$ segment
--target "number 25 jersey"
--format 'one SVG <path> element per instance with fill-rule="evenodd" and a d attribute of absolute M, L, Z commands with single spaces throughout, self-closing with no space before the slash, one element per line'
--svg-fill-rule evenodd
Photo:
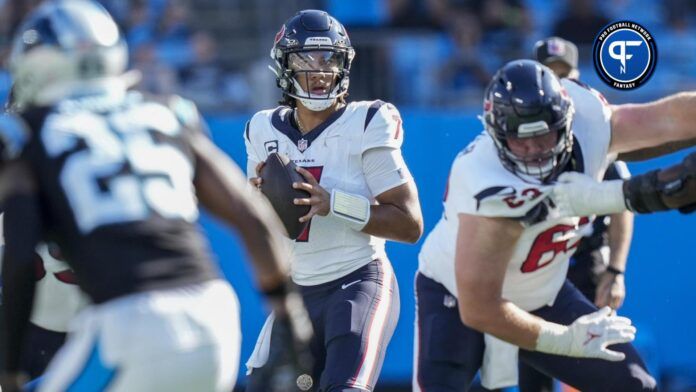
<path fill-rule="evenodd" d="M 174 98 L 165 104 L 146 99 L 139 93 L 114 92 L 58 102 L 55 106 L 30 108 L 19 115 L 29 127 L 30 137 L 19 158 L 27 161 L 38 181 L 45 237 L 59 245 L 66 260 L 75 273 L 80 287 L 97 303 L 135 292 L 167 288 L 205 281 L 218 276 L 218 271 L 211 263 L 207 244 L 196 223 L 198 211 L 192 184 L 195 168 L 195 161 L 188 139 L 191 132 L 198 132 L 198 114 L 193 105 L 179 98 Z"/>
<path fill-rule="evenodd" d="M 543 203 L 550 190 L 548 186 L 533 182 L 527 182 L 506 169 L 500 160 L 492 138 L 484 132 L 455 158 L 449 177 L 443 216 L 428 236 L 419 255 L 419 271 L 426 276 L 443 284 L 453 295 L 457 295 L 454 266 L 456 242 L 459 223 L 458 213 L 497 218 L 508 218 L 524 221 L 532 219 L 533 223 L 526 225 L 514 249 L 506 273 L 503 285 L 503 297 L 525 310 L 534 310 L 553 302 L 565 279 L 569 261 L 590 221 L 587 217 L 554 219 L 552 206 Z M 589 175 L 597 180 L 601 180 L 608 165 L 613 160 L 609 155 L 611 109 L 598 92 L 584 87 L 573 81 L 565 79 L 561 82 L 573 100 L 575 111 L 572 127 L 574 135 L 573 155 L 570 161 L 574 169 Z M 540 212 L 542 207 L 547 209 L 548 217 L 534 220 L 531 215 Z"/>

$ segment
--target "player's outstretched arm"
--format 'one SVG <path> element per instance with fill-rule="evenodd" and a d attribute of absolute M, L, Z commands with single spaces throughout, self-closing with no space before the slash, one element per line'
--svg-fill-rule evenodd
<path fill-rule="evenodd" d="M 2 271 L 3 303 L 2 309 L 6 332 L 3 341 L 6 356 L 0 382 L 4 391 L 13 391 L 20 390 L 22 385 L 27 379 L 19 373 L 21 352 L 32 309 L 35 285 L 34 272 L 35 248 L 41 238 L 41 215 L 34 177 L 25 163 L 16 160 L 3 168 L 0 177 L 2 192 L 2 205 L 5 212 L 3 221 L 5 241 Z"/>
<path fill-rule="evenodd" d="M 203 134 L 198 133 L 191 137 L 191 142 L 196 158 L 196 172 L 194 182 L 198 199 L 204 207 L 239 233 L 251 257 L 252 262 L 256 270 L 256 278 L 262 291 L 271 291 L 285 284 L 288 276 L 288 253 L 284 248 L 281 236 L 283 227 L 267 201 L 261 197 L 254 198 L 246 184 L 246 180 L 239 168 Z"/>
<path fill-rule="evenodd" d="M 617 213 L 628 210 L 638 213 L 649 213 L 677 209 L 684 213 L 689 213 L 696 210 L 696 152 L 692 152 L 680 163 L 664 169 L 656 170 L 643 174 L 634 176 L 628 180 L 619 180 L 599 182 L 588 176 L 578 173 L 565 173 L 559 176 L 559 181 L 553 188 L 551 198 L 557 206 L 557 210 L 561 216 L 584 216 L 596 214 L 601 215 Z"/>
<path fill-rule="evenodd" d="M 627 318 L 611 316 L 609 307 L 581 317 L 569 326 L 548 322 L 525 311 L 502 298 L 502 287 L 506 270 L 514 248 L 522 232 L 522 227 L 518 222 L 503 218 L 490 218 L 459 213 L 459 228 L 456 245 L 455 268 L 460 314 L 463 322 L 473 328 L 492 335 L 525 349 L 567 356 L 600 358 L 608 360 L 623 360 L 624 354 L 606 349 L 608 345 L 633 341 L 635 334 L 635 329 Z"/>
<path fill-rule="evenodd" d="M 696 138 L 686 140 L 668 143 L 658 146 L 619 154 L 617 159 L 622 161 L 629 162 L 643 161 L 664 155 L 667 155 L 696 145 Z"/>
<path fill-rule="evenodd" d="M 696 92 L 681 92 L 655 101 L 643 104 L 631 104 L 619 105 L 612 107 L 610 152 L 620 154 L 665 145 L 683 148 L 682 142 L 689 144 L 696 139 L 696 129 L 693 125 L 696 121 L 696 113 L 693 109 L 696 105 Z M 651 153 L 669 153 L 671 148 L 653 149 Z"/>
<path fill-rule="evenodd" d="M 290 280 L 287 260 L 290 253 L 283 243 L 282 234 L 283 226 L 265 197 L 254 197 L 240 169 L 206 137 L 199 133 L 192 137 L 192 144 L 196 159 L 196 173 L 194 182 L 199 200 L 206 208 L 233 228 L 237 229 L 250 255 L 256 271 L 255 275 L 261 290 L 265 293 L 276 316 L 274 330 L 280 331 L 285 336 L 283 354 L 279 359 L 280 363 L 267 365 L 268 369 L 274 373 L 277 365 L 294 376 L 282 378 L 280 390 L 290 390 L 293 386 L 297 375 L 309 373 L 313 362 L 309 346 L 313 331 L 310 320 L 299 293 Z M 267 381 L 275 386 L 276 379 L 270 375 Z"/>

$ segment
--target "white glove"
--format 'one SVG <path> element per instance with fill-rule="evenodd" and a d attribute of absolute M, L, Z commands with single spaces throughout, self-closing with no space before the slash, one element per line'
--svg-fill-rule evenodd
<path fill-rule="evenodd" d="M 555 213 L 562 217 L 578 217 L 596 215 L 607 215 L 627 211 L 623 191 L 623 180 L 618 180 L 598 182 L 591 177 L 577 172 L 567 172 L 560 175 L 557 182 L 552 188 L 551 198 L 556 205 Z"/>
<path fill-rule="evenodd" d="M 604 307 L 593 313 L 585 315 L 577 319 L 569 326 L 565 326 L 548 322 L 543 323 L 537 340 L 536 351 L 572 357 L 598 358 L 610 361 L 622 361 L 625 357 L 624 353 L 608 350 L 607 346 L 615 344 L 632 342 L 635 338 L 636 328 L 631 325 L 631 320 L 625 317 L 611 315 L 612 310 L 608 307 Z"/>

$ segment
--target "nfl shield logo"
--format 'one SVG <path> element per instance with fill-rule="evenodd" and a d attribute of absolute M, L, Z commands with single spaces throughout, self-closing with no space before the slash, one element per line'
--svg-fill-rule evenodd
<path fill-rule="evenodd" d="M 565 46 L 562 41 L 561 41 L 557 39 L 551 39 L 548 43 L 548 49 L 549 55 L 556 56 L 561 56 L 565 55 Z"/>
<path fill-rule="evenodd" d="M 304 152 L 308 147 L 308 142 L 307 140 L 303 138 L 304 139 L 300 139 L 297 143 L 298 148 L 300 152 Z"/>

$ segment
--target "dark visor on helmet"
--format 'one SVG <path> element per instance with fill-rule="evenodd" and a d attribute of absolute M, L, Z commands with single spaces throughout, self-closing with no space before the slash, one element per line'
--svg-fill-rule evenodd
<path fill-rule="evenodd" d="M 327 50 L 322 50 L 320 51 L 303 51 L 290 53 L 288 56 L 288 67 L 293 71 L 308 71 L 331 72 L 339 73 L 344 68 L 345 62 L 345 53 Z"/>

